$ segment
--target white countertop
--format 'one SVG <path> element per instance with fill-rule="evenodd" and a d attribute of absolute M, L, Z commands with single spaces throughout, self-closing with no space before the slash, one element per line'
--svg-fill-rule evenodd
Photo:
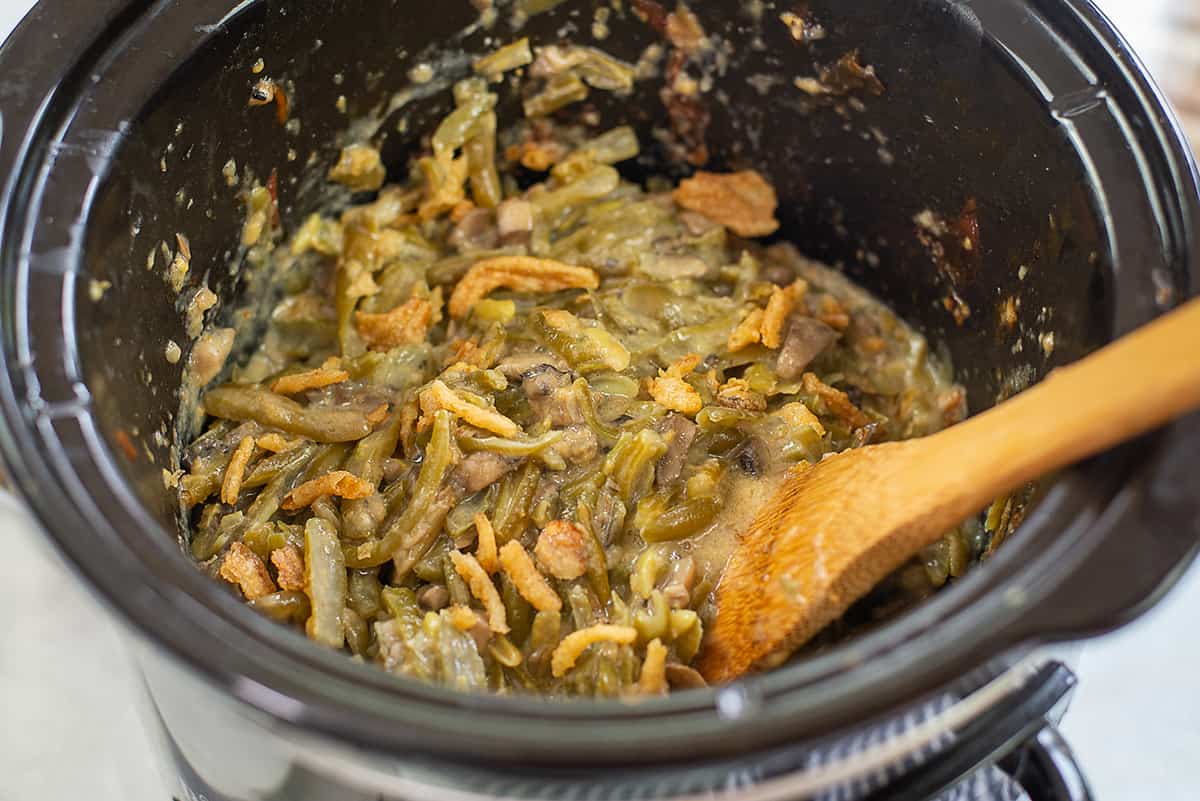
<path fill-rule="evenodd" d="M 115 625 L 49 549 L 17 503 L 0 494 L 0 537 L 6 544 L 0 570 L 0 736 L 0 801 L 170 801 L 138 719 L 133 673 Z M 1090 642 L 1083 650 L 1079 671 L 1081 682 L 1063 728 L 1072 745 L 1101 801 L 1195 801 L 1200 792 L 1200 647 L 1193 610 L 1200 608 L 1200 570 L 1194 569 L 1168 598 L 1143 619 L 1119 633 Z M 1167 7 L 1161 0 L 1106 1 L 1137 47 L 1161 48 L 1157 29 L 1146 21 L 1156 11 Z M 28 0 L 0 0 L 0 36 L 5 35 L 32 3 Z"/>

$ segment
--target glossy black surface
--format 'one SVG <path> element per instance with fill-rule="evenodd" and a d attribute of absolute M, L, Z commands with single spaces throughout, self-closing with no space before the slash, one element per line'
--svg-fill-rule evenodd
<path fill-rule="evenodd" d="M 0 449 L 19 488 L 63 551 L 105 599 L 192 681 L 197 675 L 252 715 L 295 724 L 299 730 L 396 754 L 454 755 L 516 771 L 521 766 L 686 763 L 802 743 L 889 713 L 985 662 L 1007 660 L 1041 638 L 1077 636 L 1125 622 L 1161 593 L 1195 551 L 1200 502 L 1187 462 L 1200 440 L 1196 416 L 1063 475 L 1017 535 L 987 564 L 896 623 L 828 653 L 738 686 L 736 711 L 710 691 L 637 706 L 465 697 L 404 683 L 326 652 L 254 615 L 194 570 L 177 549 L 172 508 L 161 489 L 167 449 L 152 432 L 173 427 L 179 369 L 161 358 L 166 340 L 186 341 L 161 254 L 148 272 L 146 253 L 183 232 L 191 239 L 193 282 L 207 276 L 230 315 L 242 283 L 233 264 L 243 209 L 219 172 L 228 158 L 262 178 L 277 170 L 285 223 L 292 226 L 325 196 L 301 175 L 312 151 L 318 175 L 337 153 L 333 140 L 347 125 L 334 100 L 343 93 L 354 116 L 400 88 L 428 42 L 449 45 L 474 12 L 466 1 L 443 4 L 433 16 L 409 2 L 247 3 L 227 17 L 228 2 L 95 2 L 84 16 L 65 0 L 44 0 L 0 52 L 0 175 L 0 339 Z M 744 46 L 757 27 L 735 4 L 704 4 L 702 21 L 740 44 L 712 105 L 712 167 L 758 165 L 778 183 L 787 236 L 880 292 L 954 355 L 977 409 L 989 404 L 1019 367 L 1036 376 L 1147 320 L 1194 291 L 1200 276 L 1195 240 L 1199 211 L 1192 160 L 1148 81 L 1106 23 L 1083 1 L 809 3 L 831 34 L 812 49 L 793 43 L 771 10 L 760 21 L 765 49 Z M 927 207 L 953 219 L 972 198 L 979 208 L 980 245 L 956 264 L 954 284 L 973 311 L 959 327 L 941 304 L 949 285 L 917 240 L 912 217 Z M 786 82 L 854 47 L 878 70 L 888 92 L 863 99 L 865 110 L 803 109 L 804 96 Z M 294 82 L 299 134 L 281 129 L 271 108 L 247 108 L 252 64 L 261 56 L 271 77 Z M 645 86 L 632 101 L 596 100 L 606 123 L 662 121 L 656 86 Z M 1022 320 L 1034 337 L 1048 326 L 1057 336 L 1052 356 L 999 330 L 999 302 L 1018 293 Z M 658 34 L 629 17 L 603 47 L 630 58 Z M 567 3 L 525 28 L 538 42 L 555 38 L 581 3 Z M 421 131 L 448 107 L 448 91 L 412 104 L 408 131 Z M 413 152 L 414 140 L 396 133 L 393 116 L 381 143 L 393 169 Z M 763 98 L 744 79 L 761 70 L 786 78 Z M 88 299 L 92 278 L 114 284 L 100 303 Z M 121 429 L 136 446 L 133 461 L 116 444 Z M 474 53 L 486 49 L 477 33 L 460 43 Z"/>

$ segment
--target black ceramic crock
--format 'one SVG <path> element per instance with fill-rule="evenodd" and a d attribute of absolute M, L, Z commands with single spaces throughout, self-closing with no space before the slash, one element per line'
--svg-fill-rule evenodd
<path fill-rule="evenodd" d="M 1111 630 L 1152 605 L 1191 560 L 1199 539 L 1200 497 L 1191 460 L 1200 448 L 1200 418 L 1193 416 L 1057 476 L 1017 533 L 990 559 L 919 608 L 861 638 L 733 686 L 638 705 L 464 696 L 402 681 L 324 650 L 252 613 L 196 571 L 179 549 L 175 508 L 162 483 L 177 415 L 181 366 L 163 357 L 166 341 L 189 342 L 161 254 L 149 269 L 148 255 L 185 233 L 193 255 L 189 288 L 206 279 L 223 300 L 209 320 L 225 321 L 246 300 L 237 244 L 244 210 L 221 170 L 228 161 L 261 178 L 277 173 L 283 225 L 291 230 L 321 199 L 318 186 L 353 118 L 380 109 L 397 90 L 417 89 L 375 134 L 391 168 L 401 170 L 423 131 L 450 107 L 450 93 L 412 85 L 409 69 L 427 60 L 451 77 L 470 64 L 445 52 L 481 53 L 514 36 L 507 5 L 489 32 L 468 0 L 333 0 L 326 2 L 171 0 L 42 0 L 0 51 L 0 446 L 10 479 L 61 551 L 130 630 L 154 709 L 185 772 L 207 789 L 176 792 L 214 799 L 427 797 L 466 798 L 465 791 L 552 798 L 588 788 L 599 797 L 678 796 L 721 789 L 755 798 L 792 798 L 843 782 L 931 744 L 918 736 L 863 763 L 819 748 L 938 698 L 970 678 L 977 693 L 952 695 L 959 725 L 1029 685 L 1028 657 L 1041 644 Z M 1145 322 L 1193 293 L 1199 279 L 1197 175 L 1188 149 L 1163 101 L 1122 39 L 1087 0 L 811 0 L 796 7 L 828 31 L 818 42 L 796 43 L 772 3 L 695 2 L 706 30 L 731 44 L 727 70 L 705 97 L 709 168 L 754 167 L 771 176 L 780 194 L 783 235 L 883 296 L 952 356 L 975 409 Z M 887 91 L 854 103 L 816 103 L 791 83 L 853 49 L 875 68 Z M 926 208 L 952 220 L 972 204 L 978 211 L 978 245 L 948 271 L 933 261 L 914 220 Z M 630 99 L 592 95 L 602 126 L 670 127 L 655 81 L 645 81 Z M 652 2 L 611 12 L 604 49 L 631 61 L 660 38 Z M 594 3 L 569 1 L 530 18 L 521 31 L 539 45 L 570 36 L 590 43 Z M 291 127 L 247 102 L 260 57 L 267 75 L 291 87 Z M 958 321 L 942 301 L 952 289 L 971 311 Z M 326 791 L 278 790 L 299 773 Z M 1017 326 L 1001 325 L 1001 305 L 1019 299 Z M 639 170 L 667 169 L 652 148 Z"/>

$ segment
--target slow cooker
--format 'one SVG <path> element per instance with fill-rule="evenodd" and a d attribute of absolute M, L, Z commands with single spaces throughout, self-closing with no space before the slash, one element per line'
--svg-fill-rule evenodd
<path fill-rule="evenodd" d="M 156 253 L 184 233 L 193 252 L 188 288 L 205 280 L 221 299 L 206 321 L 222 324 L 254 300 L 238 243 L 244 210 L 222 167 L 276 182 L 286 230 L 330 200 L 320 180 L 345 142 L 369 137 L 395 171 L 420 149 L 419 134 L 452 107 L 446 83 L 418 81 L 420 64 L 451 80 L 470 69 L 470 58 L 523 34 L 539 45 L 573 38 L 632 61 L 663 38 L 656 0 L 422 4 L 408 0 L 190 0 L 41 1 L 0 50 L 0 345 L 0 447 L 10 480 L 66 558 L 129 630 L 176 798 L 212 801 L 537 798 L 919 799 L 936 797 L 1086 799 L 1089 792 L 1053 726 L 1074 679 L 1046 646 L 1115 628 L 1151 606 L 1190 562 L 1200 541 L 1200 497 L 1191 460 L 1200 447 L 1200 417 L 1195 415 L 1045 481 L 1019 529 L 991 557 L 926 603 L 869 633 L 765 675 L 638 705 L 461 695 L 400 680 L 322 649 L 254 614 L 198 572 L 180 549 L 178 509 L 162 480 L 180 427 L 181 366 L 163 358 L 166 341 L 189 343 L 182 306 Z M 1121 37 L 1087 0 L 817 0 L 788 4 L 695 1 L 692 8 L 726 55 L 689 128 L 713 168 L 752 167 L 772 177 L 781 198 L 782 235 L 881 295 L 952 358 L 976 411 L 1154 317 L 1196 292 L 1200 211 L 1194 161 L 1165 103 Z M 819 102 L 793 83 L 855 49 L 886 88 L 857 102 Z M 675 125 L 652 78 L 627 98 L 592 98 L 602 125 L 631 124 L 644 134 Z M 970 207 L 978 220 L 978 246 L 951 265 L 933 255 L 914 221 L 929 210 L 951 220 Z M 258 63 L 290 96 L 289 120 L 248 103 Z M 779 15 L 788 10 L 818 22 L 824 36 L 799 42 Z M 662 148 L 639 163 L 645 174 L 678 169 Z M 1002 305 L 1016 298 L 1017 325 L 1001 325 Z M 604 8 L 606 39 L 593 42 L 597 9 Z"/>

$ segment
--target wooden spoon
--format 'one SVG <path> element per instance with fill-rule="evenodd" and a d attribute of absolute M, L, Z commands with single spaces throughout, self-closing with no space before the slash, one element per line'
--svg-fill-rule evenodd
<path fill-rule="evenodd" d="M 700 672 L 712 683 L 727 682 L 751 670 L 777 665 L 898 567 L 960 522 L 1023 483 L 1097 453 L 1200 406 L 1200 300 L 1195 300 L 1070 366 L 1055 370 L 1042 382 L 992 409 L 929 437 L 870 446 L 829 456 L 813 467 L 803 464 L 793 469 L 737 543 L 717 591 L 717 615 L 699 662 Z"/>

